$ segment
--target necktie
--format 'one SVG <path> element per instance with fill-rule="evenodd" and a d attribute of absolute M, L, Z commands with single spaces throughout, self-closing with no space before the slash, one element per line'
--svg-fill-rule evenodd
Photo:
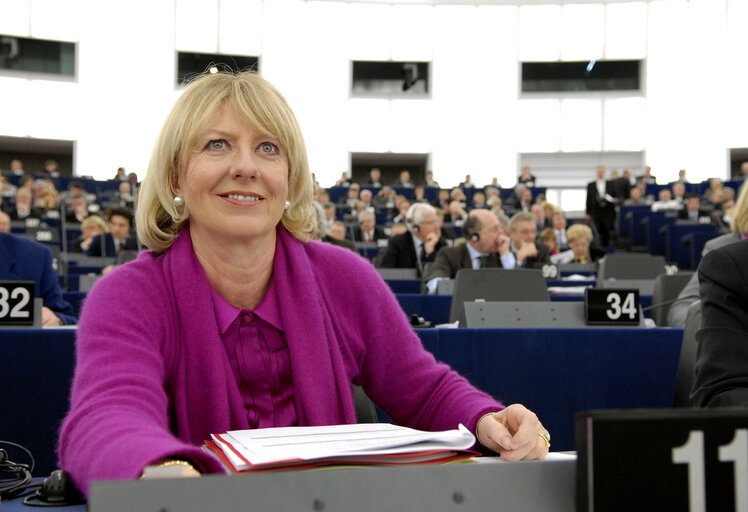
<path fill-rule="evenodd" d="M 479 268 L 486 268 L 488 267 L 488 263 L 489 257 L 488 255 L 483 255 L 485 256 L 481 256 L 478 258 L 479 262 Z"/>
<path fill-rule="evenodd" d="M 121 241 L 119 242 L 118 253 L 123 251 L 125 245 L 123 241 Z"/>
<path fill-rule="evenodd" d="M 372 237 L 370 232 L 366 234 L 368 235 L 367 236 L 366 241 L 370 243 L 371 241 L 372 243 Z"/>

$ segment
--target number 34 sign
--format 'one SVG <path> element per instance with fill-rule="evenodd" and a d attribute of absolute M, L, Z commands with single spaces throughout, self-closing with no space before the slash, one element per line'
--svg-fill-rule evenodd
<path fill-rule="evenodd" d="M 585 319 L 587 324 L 598 325 L 631 325 L 635 326 L 640 324 L 640 298 L 638 289 L 586 288 L 585 293 Z"/>
<path fill-rule="evenodd" d="M 32 281 L 0 281 L 0 326 L 31 326 L 34 322 L 34 293 L 35 283 Z"/>

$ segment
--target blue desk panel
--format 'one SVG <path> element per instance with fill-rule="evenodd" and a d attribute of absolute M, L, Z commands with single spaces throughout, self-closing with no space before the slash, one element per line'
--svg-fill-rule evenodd
<path fill-rule="evenodd" d="M 590 409 L 671 407 L 673 398 L 683 330 L 667 328 L 584 329 L 418 329 L 418 334 L 427 350 L 465 376 L 470 382 L 508 404 L 518 402 L 534 410 L 553 435 L 553 450 L 574 450 L 574 416 L 577 412 Z M 67 410 L 69 390 L 74 366 L 74 329 L 0 329 L 0 346 L 3 354 L 4 376 L 0 404 L 3 415 L 1 438 L 22 444 L 33 452 L 38 466 L 34 476 L 46 476 L 55 468 L 56 458 L 54 453 L 59 425 Z"/>

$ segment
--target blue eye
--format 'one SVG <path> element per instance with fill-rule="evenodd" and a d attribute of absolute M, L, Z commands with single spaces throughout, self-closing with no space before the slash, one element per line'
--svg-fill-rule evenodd
<path fill-rule="evenodd" d="M 278 151 L 278 147 L 274 144 L 269 142 L 264 142 L 260 144 L 259 148 L 261 152 L 269 154 L 274 153 Z"/>
<path fill-rule="evenodd" d="M 225 141 L 221 139 L 217 140 L 211 140 L 208 144 L 209 148 L 215 150 L 219 150 L 223 149 L 225 145 Z"/>

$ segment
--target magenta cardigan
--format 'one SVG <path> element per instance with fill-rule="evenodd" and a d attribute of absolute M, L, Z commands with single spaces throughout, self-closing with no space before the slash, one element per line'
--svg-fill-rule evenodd
<path fill-rule="evenodd" d="M 160 256 L 148 251 L 98 281 L 85 300 L 77 335 L 77 359 L 69 412 L 62 425 L 58 449 L 61 468 L 70 472 L 79 488 L 87 494 L 91 480 L 137 478 L 145 466 L 166 457 L 184 457 L 194 462 L 202 472 L 223 472 L 221 464 L 199 447 L 210 434 L 248 427 L 238 387 L 218 331 L 210 296 L 210 285 L 193 251 L 189 232 L 185 228 L 168 251 Z M 391 291 L 369 262 L 348 250 L 318 242 L 302 243 L 279 227 L 273 277 L 277 290 L 293 374 L 295 402 L 300 426 L 356 422 L 351 383 L 361 385 L 372 400 L 398 424 L 425 430 L 451 429 L 462 423 L 474 433 L 477 420 L 485 413 L 502 409 L 502 405 L 471 385 L 424 349 Z"/>

